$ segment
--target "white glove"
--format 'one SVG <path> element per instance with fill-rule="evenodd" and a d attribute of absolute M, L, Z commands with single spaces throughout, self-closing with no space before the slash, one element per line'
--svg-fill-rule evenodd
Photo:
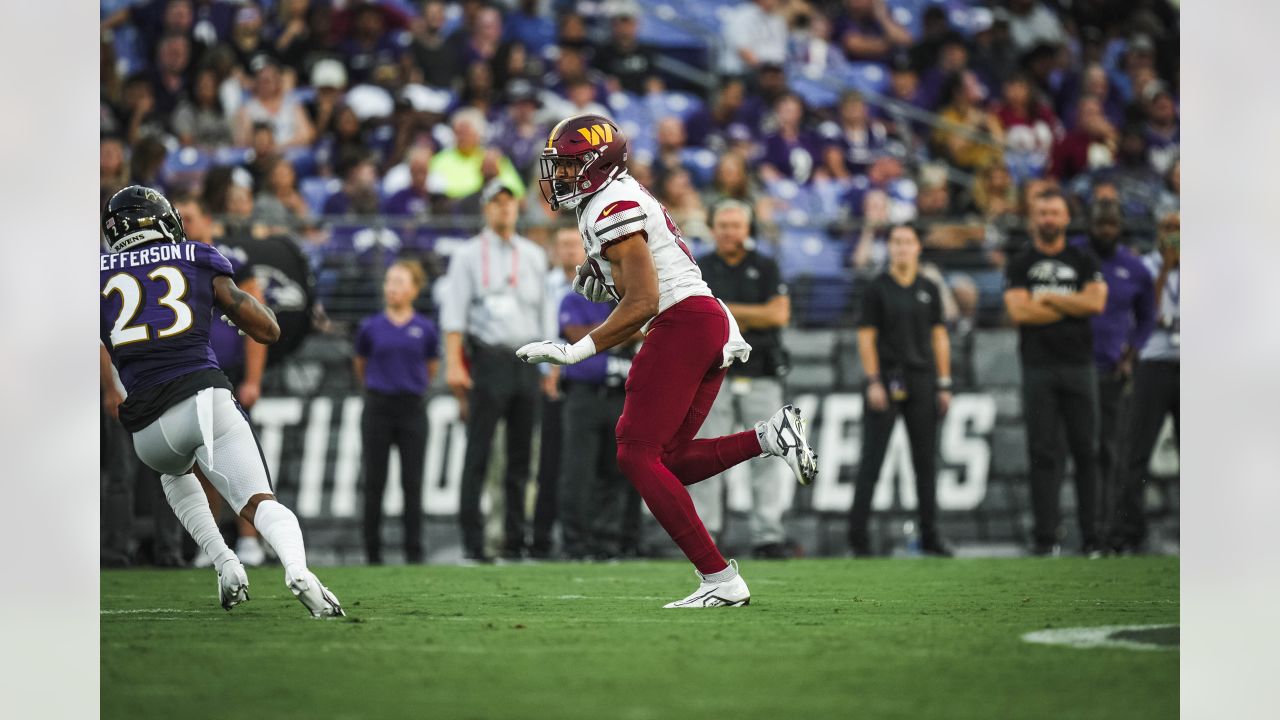
<path fill-rule="evenodd" d="M 223 314 L 220 319 L 225 323 L 231 327 L 237 330 L 238 335 L 242 336 L 246 336 L 246 333 L 235 324 L 227 315 Z"/>
<path fill-rule="evenodd" d="M 593 303 L 601 303 L 611 300 L 612 296 L 604 282 L 592 274 L 585 277 L 581 274 L 581 266 L 578 266 L 573 285 L 573 290 Z"/>
<path fill-rule="evenodd" d="M 525 362 L 530 364 L 547 363 L 555 365 L 565 365 L 577 363 L 597 353 L 593 338 L 588 334 L 581 340 L 573 344 L 557 341 L 538 341 L 524 345 L 516 351 L 516 355 Z"/>

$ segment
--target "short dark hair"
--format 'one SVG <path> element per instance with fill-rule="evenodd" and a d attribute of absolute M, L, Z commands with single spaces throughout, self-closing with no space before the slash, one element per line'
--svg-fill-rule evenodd
<path fill-rule="evenodd" d="M 1059 199 L 1070 207 L 1067 197 L 1059 188 L 1047 188 L 1036 195 L 1032 201 L 1039 201 Z"/>
<path fill-rule="evenodd" d="M 891 237 L 894 232 L 900 229 L 910 230 L 914 235 L 918 242 L 923 242 L 919 226 L 913 222 L 901 222 L 891 226 L 887 237 Z"/>
<path fill-rule="evenodd" d="M 180 204 L 193 204 L 206 216 L 211 216 L 212 212 L 209 204 L 203 196 L 191 191 L 182 191 L 177 193 L 172 194 L 169 199 L 171 205 L 176 206 Z"/>

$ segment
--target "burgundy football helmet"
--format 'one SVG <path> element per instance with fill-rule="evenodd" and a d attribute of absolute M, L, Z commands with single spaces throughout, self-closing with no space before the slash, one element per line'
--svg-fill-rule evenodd
<path fill-rule="evenodd" d="M 544 197 L 554 210 L 576 208 L 584 198 L 600 190 L 626 169 L 628 155 L 626 138 L 614 122 L 600 115 L 585 114 L 564 119 L 552 129 L 547 144 L 542 153 L 540 187 Z"/>

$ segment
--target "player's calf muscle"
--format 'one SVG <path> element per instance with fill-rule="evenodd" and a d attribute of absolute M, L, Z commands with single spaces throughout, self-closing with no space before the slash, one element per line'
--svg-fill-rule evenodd
<path fill-rule="evenodd" d="M 268 493 L 259 493 L 250 497 L 248 501 L 240 512 L 240 516 L 244 518 L 247 522 L 253 523 L 258 505 L 263 502 L 268 501 L 275 500 L 274 494 Z"/>

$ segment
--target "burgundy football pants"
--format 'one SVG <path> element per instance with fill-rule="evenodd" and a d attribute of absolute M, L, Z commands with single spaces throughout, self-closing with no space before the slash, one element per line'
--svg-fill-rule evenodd
<path fill-rule="evenodd" d="M 694 439 L 716 398 L 726 371 L 721 368 L 723 346 L 728 338 L 728 320 L 719 302 L 711 297 L 690 297 L 667 309 L 655 318 L 629 372 L 623 413 L 616 427 L 618 464 L 662 526 L 701 573 L 710 575 L 728 566 L 696 512 L 692 501 L 685 487 L 718 474 L 762 452 L 754 430 L 712 439 Z"/>

